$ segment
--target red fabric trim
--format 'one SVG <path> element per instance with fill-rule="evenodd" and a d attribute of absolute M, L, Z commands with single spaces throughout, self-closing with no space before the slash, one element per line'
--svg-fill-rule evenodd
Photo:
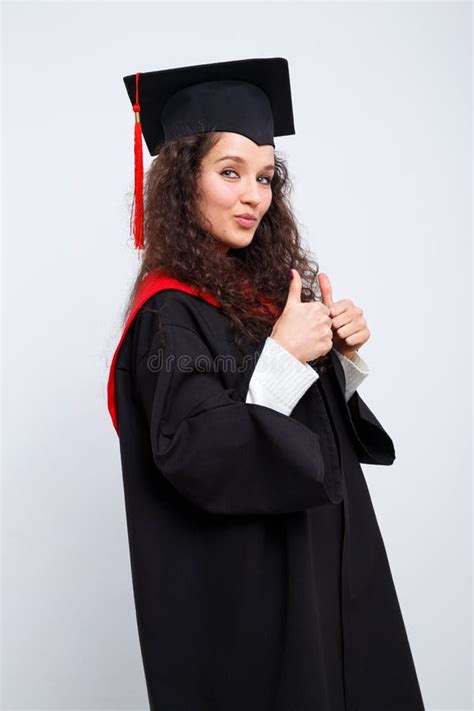
<path fill-rule="evenodd" d="M 155 272 L 150 272 L 143 279 L 138 290 L 131 310 L 120 339 L 113 356 L 110 368 L 107 387 L 107 400 L 108 408 L 112 421 L 114 427 L 118 433 L 118 426 L 115 396 L 115 370 L 119 352 L 125 336 L 141 306 L 156 293 L 162 290 L 171 288 L 195 295 L 212 304 L 219 307 L 217 300 L 211 294 L 207 293 L 169 276 Z"/>

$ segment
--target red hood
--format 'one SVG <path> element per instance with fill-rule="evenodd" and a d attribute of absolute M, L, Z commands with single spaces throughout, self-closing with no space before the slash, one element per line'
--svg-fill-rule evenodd
<path fill-rule="evenodd" d="M 143 279 L 138 289 L 131 309 L 120 339 L 113 356 L 109 372 L 107 388 L 107 398 L 108 408 L 114 427 L 118 435 L 118 425 L 115 395 L 115 370 L 119 352 L 126 334 L 139 310 L 148 299 L 158 292 L 165 289 L 175 289 L 192 294 L 215 306 L 220 307 L 219 303 L 215 297 L 205 290 L 201 290 L 186 283 L 167 275 L 154 271 L 147 274 Z M 271 307 L 271 302 L 263 296 L 260 297 L 261 302 Z M 247 291 L 248 286 L 243 286 L 243 292 Z"/>

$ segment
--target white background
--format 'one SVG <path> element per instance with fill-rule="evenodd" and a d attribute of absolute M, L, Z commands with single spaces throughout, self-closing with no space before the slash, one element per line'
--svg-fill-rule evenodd
<path fill-rule="evenodd" d="M 471 406 L 471 78 L 472 8 L 469 2 L 195 3 L 7 3 L 3 3 L 2 161 L 3 165 L 3 275 L 2 709 L 145 709 L 147 704 L 133 602 L 118 441 L 106 407 L 107 370 L 119 335 L 119 320 L 139 262 L 128 233 L 133 172 L 133 112 L 121 77 L 128 74 L 185 65 L 245 58 L 283 56 L 289 61 L 296 135 L 275 139 L 277 151 L 287 158 L 295 186 L 294 205 L 307 244 L 333 283 L 333 300 L 349 298 L 363 308 L 372 336 L 361 352 L 371 371 L 359 392 L 394 439 L 397 457 L 392 467 L 363 466 L 382 531 L 427 709 L 471 709 L 471 575 L 472 571 Z M 145 168 L 152 161 L 144 146 Z"/>

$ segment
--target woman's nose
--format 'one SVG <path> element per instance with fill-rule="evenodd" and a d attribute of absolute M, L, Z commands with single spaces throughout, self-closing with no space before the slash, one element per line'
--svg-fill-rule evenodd
<path fill-rule="evenodd" d="M 240 198 L 242 202 L 247 202 L 258 203 L 260 199 L 258 185 L 254 184 L 253 185 L 245 186 L 241 193 L 241 197 Z"/>

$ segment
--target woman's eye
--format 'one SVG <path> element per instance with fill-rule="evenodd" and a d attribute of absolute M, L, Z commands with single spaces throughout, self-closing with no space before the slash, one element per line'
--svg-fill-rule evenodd
<path fill-rule="evenodd" d="M 221 175 L 223 175 L 227 173 L 235 173 L 237 176 L 237 172 L 233 169 L 224 169 L 226 170 L 222 171 Z M 272 181 L 272 178 L 269 176 L 260 176 L 269 181 L 265 184 L 270 185 Z"/>
<path fill-rule="evenodd" d="M 232 169 L 226 169 L 220 174 L 224 175 L 223 174 L 231 172 L 236 173 L 236 171 Z"/>

